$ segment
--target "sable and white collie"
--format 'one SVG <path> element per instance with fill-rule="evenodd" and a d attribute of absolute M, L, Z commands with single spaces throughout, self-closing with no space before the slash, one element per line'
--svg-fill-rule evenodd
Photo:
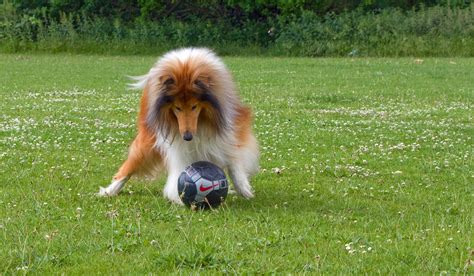
<path fill-rule="evenodd" d="M 130 147 L 127 160 L 123 163 L 108 187 L 100 189 L 99 195 L 106 196 L 117 195 L 132 175 L 155 175 L 166 168 L 168 174 L 166 184 L 163 191 L 164 196 L 174 203 L 182 204 L 177 189 L 178 177 L 187 166 L 196 161 L 208 161 L 228 170 L 236 192 L 246 198 L 254 197 L 248 178 L 258 171 L 258 163 L 259 151 L 257 142 L 252 132 L 252 114 L 250 109 L 242 104 L 231 76 L 225 65 L 211 50 L 202 48 L 186 48 L 169 52 L 159 59 L 146 75 L 136 78 L 137 82 L 131 86 L 138 89 L 143 89 L 138 117 L 138 133 Z"/>

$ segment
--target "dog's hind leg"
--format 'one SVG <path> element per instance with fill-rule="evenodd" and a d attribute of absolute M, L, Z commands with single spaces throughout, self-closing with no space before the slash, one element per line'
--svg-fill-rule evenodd
<path fill-rule="evenodd" d="M 143 174 L 149 174 L 158 164 L 161 160 L 161 155 L 153 148 L 154 144 L 154 139 L 149 138 L 139 134 L 135 139 L 130 148 L 127 160 L 122 165 L 114 177 L 111 184 L 105 188 L 101 187 L 100 188 L 98 195 L 103 196 L 112 196 L 117 195 L 131 176 L 138 173 Z"/>

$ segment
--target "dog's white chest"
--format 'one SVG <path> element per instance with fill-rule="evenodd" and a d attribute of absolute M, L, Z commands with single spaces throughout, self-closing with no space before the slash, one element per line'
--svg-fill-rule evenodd
<path fill-rule="evenodd" d="M 227 165 L 229 145 L 226 145 L 223 140 L 218 137 L 202 138 L 198 136 L 195 136 L 192 141 L 185 141 L 180 137 L 176 137 L 172 144 L 169 143 L 165 152 L 167 159 L 173 166 L 177 166 L 183 169 L 194 162 L 201 161 L 209 161 L 221 167 L 226 167 Z"/>

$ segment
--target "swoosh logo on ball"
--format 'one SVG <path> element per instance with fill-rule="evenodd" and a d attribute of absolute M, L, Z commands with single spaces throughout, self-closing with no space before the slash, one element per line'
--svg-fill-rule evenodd
<path fill-rule="evenodd" d="M 200 186 L 199 189 L 201 192 L 204 192 L 209 190 L 219 185 L 219 183 L 215 184 L 211 186 L 207 187 Z"/>

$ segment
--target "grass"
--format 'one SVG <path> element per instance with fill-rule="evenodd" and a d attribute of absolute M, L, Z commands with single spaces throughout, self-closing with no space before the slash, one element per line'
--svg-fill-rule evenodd
<path fill-rule="evenodd" d="M 473 58 L 431 59 L 313 59 L 291 58 L 225 58 L 226 62 L 234 74 L 243 98 L 256 112 L 255 128 L 261 147 L 261 171 L 253 180 L 257 198 L 249 201 L 231 195 L 224 206 L 215 211 L 197 212 L 169 204 L 161 195 L 164 179 L 154 181 L 132 180 L 120 196 L 112 198 L 96 198 L 97 187 L 107 185 L 126 154 L 127 146 L 135 134 L 135 121 L 140 91 L 126 91 L 127 76 L 145 73 L 154 61 L 155 57 L 119 57 L 52 55 L 0 55 L 0 244 L 0 273 L 78 274 L 172 272 L 286 273 L 293 272 L 401 274 L 412 273 L 473 274 L 474 222 L 473 110 L 474 90 L 472 85 L 474 62 Z"/>

